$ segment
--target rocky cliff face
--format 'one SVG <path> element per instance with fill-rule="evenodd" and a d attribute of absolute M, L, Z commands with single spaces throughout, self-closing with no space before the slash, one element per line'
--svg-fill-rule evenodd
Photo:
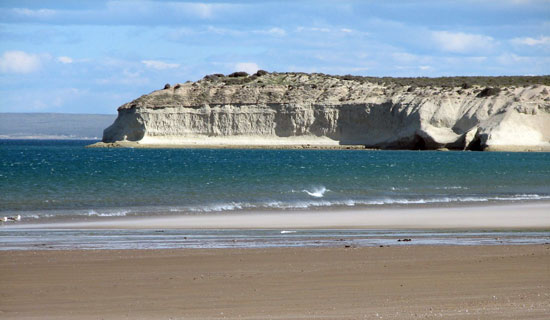
<path fill-rule="evenodd" d="M 338 77 L 315 74 L 289 73 L 271 73 L 228 78 L 222 75 L 207 76 L 203 80 L 170 86 L 139 98 L 120 107 L 117 120 L 104 131 L 103 143 L 131 141 L 143 146 L 166 145 L 255 145 L 259 146 L 280 145 L 361 145 L 371 148 L 400 149 L 436 149 L 441 148 L 483 150 L 550 150 L 550 87 L 546 76 L 537 84 L 505 85 L 491 86 L 462 83 L 440 85 L 436 83 L 415 85 L 413 79 L 409 85 L 396 81 L 376 81 L 355 77 Z"/>

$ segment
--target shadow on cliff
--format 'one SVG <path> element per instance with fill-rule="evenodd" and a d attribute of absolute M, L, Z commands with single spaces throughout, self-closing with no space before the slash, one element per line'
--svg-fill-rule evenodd
<path fill-rule="evenodd" d="M 145 128 L 144 122 L 140 114 L 137 113 L 135 108 L 127 109 L 119 110 L 119 114 L 114 123 L 103 131 L 103 135 L 102 142 L 109 143 L 120 141 L 138 141 L 144 138 Z"/>

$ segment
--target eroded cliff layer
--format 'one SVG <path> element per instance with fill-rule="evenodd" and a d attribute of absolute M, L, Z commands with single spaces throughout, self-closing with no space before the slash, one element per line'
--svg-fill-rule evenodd
<path fill-rule="evenodd" d="M 104 131 L 103 144 L 120 145 L 131 143 L 143 146 L 167 145 L 180 146 L 204 145 L 233 146 L 359 145 L 371 148 L 398 149 L 436 149 L 440 148 L 482 150 L 550 150 L 550 77 L 403 79 L 383 79 L 298 73 L 259 73 L 250 76 L 239 74 L 229 76 L 211 75 L 199 81 L 169 86 L 141 97 L 118 108 L 118 119 Z"/>

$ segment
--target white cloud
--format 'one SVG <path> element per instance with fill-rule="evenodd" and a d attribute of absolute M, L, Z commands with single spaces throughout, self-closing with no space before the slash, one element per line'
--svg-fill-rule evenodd
<path fill-rule="evenodd" d="M 521 38 L 517 38 L 511 39 L 512 43 L 516 44 L 532 46 L 546 46 L 550 45 L 550 37 L 542 36 L 541 35 L 538 39 L 536 38 L 527 37 Z"/>
<path fill-rule="evenodd" d="M 438 31 L 432 33 L 432 37 L 435 43 L 444 51 L 459 53 L 465 53 L 480 50 L 484 50 L 492 48 L 495 44 L 495 40 L 491 37 L 483 35 L 458 32 Z"/>
<path fill-rule="evenodd" d="M 331 32 L 331 29 L 327 28 L 309 27 L 299 26 L 296 28 L 296 32 L 318 32 L 327 33 Z"/>
<path fill-rule="evenodd" d="M 124 68 L 121 73 L 105 78 L 96 79 L 95 82 L 101 85 L 114 85 L 112 84 L 121 85 L 144 85 L 150 83 L 150 79 L 142 76 L 140 71 L 133 71 L 127 68 Z"/>
<path fill-rule="evenodd" d="M 236 30 L 225 28 L 220 28 L 212 26 L 208 26 L 206 30 L 206 32 L 222 35 L 238 36 L 243 34 L 243 32 Z"/>
<path fill-rule="evenodd" d="M 57 61 L 64 64 L 70 64 L 74 62 L 75 61 L 71 58 L 66 56 L 61 56 L 57 58 Z"/>
<path fill-rule="evenodd" d="M 143 60 L 141 61 L 146 67 L 158 70 L 175 69 L 180 67 L 180 64 L 171 63 L 167 63 L 162 61 L 154 60 Z"/>
<path fill-rule="evenodd" d="M 517 55 L 518 54 L 510 53 L 504 53 L 496 57 L 496 61 L 501 64 L 506 65 L 510 65 L 529 62 L 531 58 Z"/>
<path fill-rule="evenodd" d="M 272 28 L 267 31 L 269 32 L 267 33 L 278 36 L 285 36 L 286 34 L 285 30 L 281 28 L 275 27 Z"/>
<path fill-rule="evenodd" d="M 403 63 L 410 63 L 418 60 L 418 56 L 405 52 L 395 52 L 397 53 L 392 53 L 392 57 L 397 61 Z"/>
<path fill-rule="evenodd" d="M 286 35 L 286 31 L 284 29 L 276 27 L 274 27 L 267 30 L 258 30 L 253 32 L 253 33 L 260 34 L 264 34 L 268 35 L 277 36 L 281 37 Z"/>
<path fill-rule="evenodd" d="M 47 18 L 53 16 L 56 12 L 56 11 L 49 9 L 43 9 L 33 10 L 25 8 L 14 8 L 13 11 L 16 15 L 34 18 Z"/>
<path fill-rule="evenodd" d="M 128 14 L 137 13 L 142 14 L 143 17 L 150 18 L 156 15 L 160 14 L 164 17 L 172 16 L 178 16 L 193 17 L 201 19 L 208 19 L 214 17 L 216 13 L 223 12 L 224 9 L 230 6 L 226 4 L 215 4 L 186 2 L 168 1 L 164 3 L 156 1 L 150 1 L 146 0 L 138 1 L 126 1 L 117 0 L 113 1 L 107 1 L 107 13 L 114 15 L 123 15 L 128 16 Z"/>
<path fill-rule="evenodd" d="M 25 52 L 21 51 L 6 51 L 0 58 L 0 72 L 9 73 L 30 73 L 38 70 L 41 66 L 41 61 L 39 56 L 34 54 L 29 54 Z"/>
<path fill-rule="evenodd" d="M 251 62 L 240 62 L 242 63 L 237 63 L 235 66 L 235 71 L 244 71 L 250 74 L 252 74 L 259 70 L 259 66 L 255 63 Z"/>
<path fill-rule="evenodd" d="M 213 5 L 209 4 L 199 3 L 186 3 L 185 5 L 185 9 L 194 11 L 195 14 L 202 18 L 208 18 L 212 17 L 213 13 Z"/>

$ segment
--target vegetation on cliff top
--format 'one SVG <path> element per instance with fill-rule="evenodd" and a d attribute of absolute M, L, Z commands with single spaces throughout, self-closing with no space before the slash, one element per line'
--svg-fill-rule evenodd
<path fill-rule="evenodd" d="M 375 83 L 381 85 L 389 85 L 419 87 L 461 87 L 465 89 L 475 86 L 488 87 L 499 87 L 541 85 L 550 85 L 550 75 L 540 76 L 497 76 L 493 77 L 485 76 L 473 76 L 439 77 L 435 78 L 425 77 L 375 77 L 348 75 L 329 75 L 321 73 L 312 73 L 292 72 L 280 73 L 274 72 L 270 73 L 264 70 L 260 70 L 251 76 L 245 72 L 236 72 L 228 75 L 218 74 L 207 75 L 200 81 L 204 82 L 221 83 L 228 85 L 245 85 L 258 86 L 275 84 L 276 85 L 286 85 L 315 84 L 322 81 L 333 80 L 343 80 L 361 83 Z"/>

